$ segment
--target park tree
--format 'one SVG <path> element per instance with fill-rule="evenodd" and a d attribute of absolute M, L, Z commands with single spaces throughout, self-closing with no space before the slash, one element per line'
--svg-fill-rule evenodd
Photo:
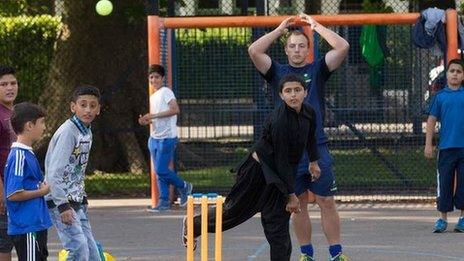
<path fill-rule="evenodd" d="M 98 87 L 102 93 L 102 111 L 92 127 L 94 134 L 94 142 L 90 165 L 91 169 L 96 169 L 110 172 L 127 171 L 138 173 L 147 171 L 145 145 L 146 130 L 140 128 L 137 123 L 138 115 L 147 111 L 147 83 L 146 76 L 147 60 L 146 43 L 147 31 L 146 26 L 145 1 L 141 0 L 126 1 L 120 0 L 113 0 L 113 12 L 107 16 L 100 16 L 95 11 L 95 1 L 55 1 L 55 7 L 56 15 L 60 16 L 62 24 L 60 35 L 56 43 L 54 57 L 48 76 L 48 84 L 39 101 L 47 109 L 47 123 L 50 134 L 64 121 L 70 116 L 69 104 L 72 91 L 76 86 L 88 84 Z M 43 142 L 39 151 L 45 151 L 48 142 Z"/>

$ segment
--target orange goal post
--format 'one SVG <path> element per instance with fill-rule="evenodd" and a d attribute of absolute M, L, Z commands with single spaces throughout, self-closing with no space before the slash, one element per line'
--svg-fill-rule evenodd
<path fill-rule="evenodd" d="M 156 12 L 148 16 L 147 22 L 148 34 L 148 64 L 160 64 L 162 51 L 160 35 L 161 30 L 169 29 L 190 28 L 214 28 L 237 27 L 246 27 L 261 28 L 277 27 L 287 16 L 238 16 L 204 17 L 176 17 L 170 18 L 159 17 Z M 376 13 L 374 14 L 351 14 L 329 15 L 311 15 L 316 21 L 326 26 L 351 25 L 389 25 L 387 24 L 403 25 L 414 24 L 420 15 L 419 13 Z M 457 12 L 454 10 L 447 10 L 446 15 L 447 21 L 446 25 L 447 41 L 447 54 L 448 60 L 458 58 L 457 25 Z M 156 175 L 151 170 L 151 200 L 152 206 L 156 206 L 158 198 L 158 192 L 156 179 Z M 167 67 L 169 84 L 172 80 L 171 70 Z M 306 25 L 304 31 L 311 35 L 311 30 Z M 149 86 L 148 95 L 152 94 L 153 90 Z M 301 26 L 303 24 L 296 24 Z"/>

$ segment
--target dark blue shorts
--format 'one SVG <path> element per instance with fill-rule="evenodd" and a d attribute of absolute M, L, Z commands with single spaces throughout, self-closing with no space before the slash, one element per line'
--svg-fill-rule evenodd
<path fill-rule="evenodd" d="M 11 252 L 13 247 L 13 243 L 10 237 L 7 233 L 7 215 L 0 215 L 0 253 L 9 253 Z"/>
<path fill-rule="evenodd" d="M 321 174 L 320 178 L 313 182 L 311 182 L 311 177 L 308 170 L 309 164 L 309 160 L 306 150 L 304 153 L 300 161 L 297 172 L 295 183 L 295 194 L 300 195 L 308 190 L 319 196 L 332 196 L 336 193 L 337 189 L 335 181 L 335 175 L 332 168 L 333 158 L 330 154 L 327 144 L 319 144 L 318 147 L 319 157 L 318 164 L 321 170 Z"/>
<path fill-rule="evenodd" d="M 464 148 L 450 148 L 440 150 L 438 156 L 437 185 L 437 209 L 441 212 L 450 212 L 454 210 L 454 208 L 462 210 L 464 209 Z M 457 181 L 456 190 L 454 193 L 454 178 L 457 171 Z"/>

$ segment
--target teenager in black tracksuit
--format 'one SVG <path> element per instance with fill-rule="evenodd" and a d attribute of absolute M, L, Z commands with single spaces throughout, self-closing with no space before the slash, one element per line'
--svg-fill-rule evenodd
<path fill-rule="evenodd" d="M 291 243 L 289 231 L 289 220 L 291 213 L 300 211 L 299 201 L 294 192 L 294 178 L 298 164 L 304 150 L 306 149 L 310 158 L 310 165 L 309 170 L 314 179 L 320 177 L 320 170 L 317 164 L 318 156 L 315 135 L 315 112 L 308 104 L 302 103 L 307 94 L 306 85 L 300 76 L 291 74 L 283 77 L 279 85 L 280 89 L 279 93 L 284 103 L 270 114 L 265 123 L 262 137 L 253 147 L 250 154 L 236 167 L 237 179 L 226 199 L 223 207 L 222 224 L 223 231 L 234 227 L 254 216 L 257 212 L 261 212 L 261 219 L 265 235 L 270 245 L 270 252 L 271 260 L 289 260 L 291 253 Z M 208 215 L 208 232 L 215 233 L 215 208 L 210 208 Z M 201 215 L 194 217 L 194 238 L 201 235 Z M 186 244 L 186 230 L 182 241 Z M 184 220 L 184 231 L 186 225 Z"/>

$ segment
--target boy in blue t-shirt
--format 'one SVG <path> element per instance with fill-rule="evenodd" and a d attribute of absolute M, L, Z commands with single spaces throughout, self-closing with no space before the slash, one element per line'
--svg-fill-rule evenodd
<path fill-rule="evenodd" d="M 47 246 L 47 229 L 52 225 L 44 197 L 49 191 L 49 185 L 44 182 L 44 178 L 38 161 L 31 147 L 33 143 L 41 139 L 45 129 L 44 112 L 40 107 L 32 103 L 24 102 L 14 106 L 11 122 L 12 127 L 17 136 L 17 142 L 13 142 L 6 164 L 4 175 L 4 184 L 5 194 L 7 199 L 6 203 L 8 216 L 8 233 L 11 237 L 18 256 L 19 261 L 34 260 L 47 260 L 48 255 Z"/>
<path fill-rule="evenodd" d="M 463 180 L 464 170 L 464 88 L 462 85 L 464 78 L 464 65 L 462 60 L 456 59 L 449 62 L 448 69 L 446 73 L 447 81 L 447 85 L 434 96 L 431 102 L 428 114 L 426 129 L 426 136 L 424 154 L 426 158 L 433 158 L 433 147 L 432 142 L 437 121 L 441 123 L 440 134 L 437 174 L 437 209 L 441 213 L 441 217 L 436 221 L 433 232 L 438 233 L 445 232 L 447 227 L 447 213 L 452 211 L 456 208 L 461 210 L 460 218 L 454 229 L 457 232 L 464 232 L 464 182 Z M 453 195 L 454 181 L 454 176 L 457 171 L 457 179 L 456 190 Z"/>

